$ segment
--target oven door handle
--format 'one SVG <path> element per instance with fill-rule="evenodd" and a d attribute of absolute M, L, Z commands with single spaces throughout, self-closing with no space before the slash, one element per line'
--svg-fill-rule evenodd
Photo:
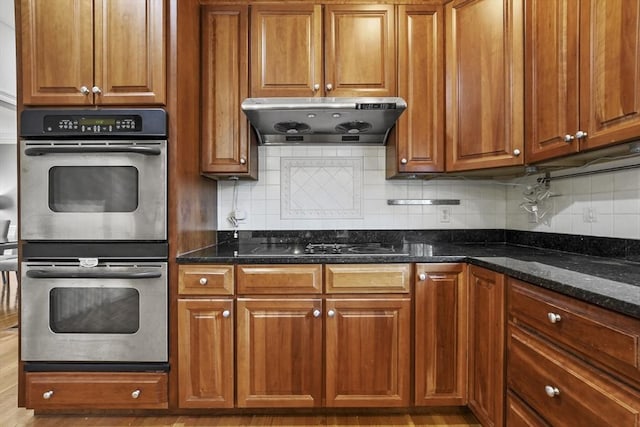
<path fill-rule="evenodd" d="M 133 153 L 145 155 L 160 155 L 161 151 L 159 147 L 140 146 L 132 145 L 130 146 L 74 146 L 70 147 L 48 146 L 29 147 L 24 150 L 25 155 L 30 156 L 38 156 L 48 154 L 60 153 L 64 154 L 101 153 Z"/>
<path fill-rule="evenodd" d="M 141 279 L 160 278 L 163 273 L 154 271 L 134 272 L 88 272 L 66 271 L 31 270 L 28 270 L 25 275 L 30 278 L 43 279 L 56 279 L 60 278 L 65 279 L 67 278 L 72 279 L 80 278 L 78 279 Z"/>

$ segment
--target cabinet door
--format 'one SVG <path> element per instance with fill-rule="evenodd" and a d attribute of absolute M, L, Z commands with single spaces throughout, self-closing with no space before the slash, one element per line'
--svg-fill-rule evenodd
<path fill-rule="evenodd" d="M 325 5 L 325 84 L 326 96 L 344 97 L 355 96 L 396 96 L 395 18 L 393 5 L 332 5 Z"/>
<path fill-rule="evenodd" d="M 235 176 L 253 178 L 257 178 L 257 148 L 250 140 L 250 130 L 248 121 L 240 107 L 242 100 L 248 96 L 248 5 L 222 6 L 201 6 L 201 97 L 201 172 L 213 176 Z"/>
<path fill-rule="evenodd" d="M 239 407 L 321 407 L 322 381 L 322 304 L 320 299 L 295 299 L 287 300 L 280 299 L 238 299 L 237 350 L 237 395 Z"/>
<path fill-rule="evenodd" d="M 304 4 L 290 5 L 256 4 L 251 7 L 251 97 L 310 97 L 324 94 L 319 88 L 323 87 L 322 68 L 322 13 L 320 5 Z"/>
<path fill-rule="evenodd" d="M 443 42 L 444 38 L 444 15 L 442 6 L 408 6 L 400 5 L 398 9 L 398 95 L 407 101 L 408 108 L 400 117 L 395 128 L 395 138 L 391 138 L 387 146 L 387 178 L 406 173 L 444 172 L 444 82 L 443 78 L 444 60 Z"/>
<path fill-rule="evenodd" d="M 505 325 L 504 302 L 505 288 L 503 275 L 492 271 L 475 266 L 469 266 L 469 406 L 483 426 L 503 426 L 505 381 L 504 368 Z"/>
<path fill-rule="evenodd" d="M 21 40 L 23 101 L 25 105 L 91 105 L 93 101 L 92 96 L 81 92 L 83 85 L 89 92 L 93 85 L 93 0 L 21 0 L 20 36 Z"/>
<path fill-rule="evenodd" d="M 409 405 L 410 385 L 410 298 L 392 299 L 327 299 L 326 306 L 326 407 L 405 407 Z"/>
<path fill-rule="evenodd" d="M 234 370 L 233 309 L 233 300 L 196 299 L 178 299 L 178 380 L 179 408 L 232 408 L 234 404 Z"/>
<path fill-rule="evenodd" d="M 467 287 L 464 274 L 464 264 L 416 264 L 415 315 L 415 405 L 466 405 L 467 359 Z"/>
<path fill-rule="evenodd" d="M 446 123 L 447 171 L 454 171 L 519 165 L 523 165 L 523 21 L 523 11 L 522 0 L 455 0 L 445 5 Z"/>
<path fill-rule="evenodd" d="M 155 104 L 160 105 L 165 103 L 166 84 L 164 0 L 95 0 L 95 25 L 94 30 L 95 66 L 94 85 L 95 103 L 103 105 L 124 104 Z"/>
<path fill-rule="evenodd" d="M 580 144 L 574 136 L 579 127 L 578 56 L 579 19 L 579 0 L 525 0 L 525 77 L 525 135 L 526 161 L 530 163 L 577 152 Z"/>
<path fill-rule="evenodd" d="M 614 142 L 637 138 L 640 134 L 640 45 L 640 0 L 581 0 L 580 35 L 580 80 L 581 106 L 580 117 L 582 129 L 588 136 L 580 142 L 582 149 L 590 149 L 610 144 Z"/>

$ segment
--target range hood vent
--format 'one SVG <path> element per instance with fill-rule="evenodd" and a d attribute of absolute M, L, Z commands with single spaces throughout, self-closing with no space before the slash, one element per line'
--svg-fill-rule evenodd
<path fill-rule="evenodd" d="M 256 131 L 261 145 L 311 144 L 338 145 L 346 144 L 353 145 L 384 145 L 390 130 L 407 106 L 406 102 L 400 97 L 358 97 L 356 98 L 248 98 L 243 101 L 241 107 Z"/>

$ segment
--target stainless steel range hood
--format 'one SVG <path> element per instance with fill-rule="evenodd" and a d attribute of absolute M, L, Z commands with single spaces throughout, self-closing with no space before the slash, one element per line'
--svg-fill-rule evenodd
<path fill-rule="evenodd" d="M 256 131 L 261 144 L 266 145 L 314 144 L 384 145 L 390 130 L 407 105 L 401 97 L 359 97 L 357 98 L 248 98 L 243 101 L 241 107 Z"/>

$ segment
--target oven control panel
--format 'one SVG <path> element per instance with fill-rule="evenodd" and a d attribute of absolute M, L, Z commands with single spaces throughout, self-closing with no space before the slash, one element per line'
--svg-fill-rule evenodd
<path fill-rule="evenodd" d="M 61 137 L 67 139 L 78 137 L 85 139 L 121 139 L 125 138 L 148 139 L 166 138 L 168 133 L 167 120 L 167 114 L 162 108 L 90 109 L 38 108 L 32 108 L 21 111 L 20 128 L 20 137 L 30 139 Z"/>
<path fill-rule="evenodd" d="M 44 117 L 44 133 L 93 134 L 109 134 L 139 132 L 142 130 L 142 120 L 140 116 L 110 116 L 112 115 L 98 116 L 49 115 Z"/>

